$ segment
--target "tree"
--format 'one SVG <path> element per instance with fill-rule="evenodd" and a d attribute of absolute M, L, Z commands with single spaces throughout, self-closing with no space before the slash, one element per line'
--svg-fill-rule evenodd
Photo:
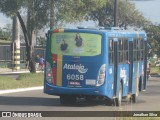
<path fill-rule="evenodd" d="M 157 25 L 149 25 L 151 26 L 147 26 L 143 29 L 147 32 L 148 42 L 148 44 L 151 46 L 152 52 L 158 55 L 159 57 L 160 55 L 160 51 L 159 53 L 160 49 L 160 25 L 156 26 Z"/>
<path fill-rule="evenodd" d="M 43 48 L 46 44 L 46 39 L 45 38 L 40 36 L 41 37 L 36 37 L 36 42 L 39 46 L 43 46 Z"/>
<path fill-rule="evenodd" d="M 34 31 L 43 27 L 49 20 L 50 8 L 54 6 L 54 9 L 51 9 L 54 11 L 53 16 L 54 23 L 54 27 L 58 21 L 64 22 L 62 21 L 68 22 L 84 20 L 84 16 L 91 10 L 95 10 L 97 7 L 98 6 L 102 6 L 104 1 L 105 0 L 98 0 L 100 1 L 95 0 L 91 0 L 87 1 L 83 0 L 45 0 L 46 1 L 38 0 L 1 0 L 0 3 L 0 11 L 7 15 L 8 16 L 12 16 L 16 15 L 18 18 L 20 22 L 24 35 L 26 47 L 27 54 L 27 58 L 29 62 L 30 70 L 30 72 L 35 72 L 35 68 L 34 53 L 33 48 L 34 50 Z M 20 11 L 26 11 L 27 17 L 27 27 L 23 20 Z"/>
<path fill-rule="evenodd" d="M 11 17 L 15 15 L 17 16 L 20 22 L 24 36 L 25 40 L 27 55 L 27 60 L 29 61 L 30 71 L 31 72 L 36 72 L 35 69 L 34 51 L 34 31 L 43 27 L 48 21 L 48 1 L 34 0 L 22 0 L 24 1 L 18 0 L 1 0 L 0 3 L 0 11 L 7 15 L 7 16 L 11 16 Z M 24 22 L 20 13 L 21 9 L 23 12 L 25 9 L 26 7 L 27 15 L 27 28 Z"/>
<path fill-rule="evenodd" d="M 119 1 L 118 2 L 118 25 L 119 27 L 123 27 L 126 28 L 128 26 L 135 26 L 140 27 L 144 26 L 149 23 L 143 16 L 144 15 L 142 15 L 136 10 L 134 5 L 129 3 L 129 2 L 125 0 L 121 0 Z M 112 27 L 114 23 L 113 24 L 114 18 L 113 19 L 114 15 L 114 0 L 106 0 L 106 4 L 102 5 L 104 6 L 100 8 L 95 10 L 96 11 L 91 11 L 90 15 L 89 13 L 87 17 L 87 18 L 91 20 L 97 21 L 99 22 L 99 26 L 107 26 Z"/>
<path fill-rule="evenodd" d="M 100 26 L 112 25 L 113 17 L 113 0 L 0 0 L 0 11 L 7 15 L 11 17 L 15 15 L 17 16 L 20 22 L 24 36 L 26 47 L 27 54 L 27 58 L 29 62 L 30 70 L 30 72 L 35 72 L 34 50 L 34 31 L 42 28 L 49 22 L 53 22 L 52 24 L 55 28 L 58 22 L 65 22 L 65 23 L 85 20 L 89 20 L 90 19 L 94 21 L 98 21 Z M 141 15 L 136 11 L 132 5 L 125 1 L 121 1 L 117 4 L 119 4 L 119 19 L 118 24 L 119 22 L 119 26 L 123 26 L 125 27 L 128 25 L 132 25 L 132 21 L 134 23 L 133 25 L 141 26 L 142 23 L 145 23 L 145 19 L 143 19 Z M 22 13 L 24 13 L 24 11 L 27 16 L 27 25 L 22 18 Z M 127 6 L 129 7 L 124 7 Z"/>
<path fill-rule="evenodd" d="M 90 12 L 102 7 L 106 0 L 53 0 L 54 2 L 54 6 L 56 6 L 54 10 L 54 20 L 55 24 L 53 25 L 55 25 L 59 22 L 71 23 L 76 22 L 82 21 L 86 19 L 86 17 Z"/>
<path fill-rule="evenodd" d="M 17 16 L 18 16 L 21 23 L 23 32 L 25 37 L 27 52 L 27 58 L 29 62 L 30 70 L 30 72 L 34 72 L 36 71 L 35 66 L 34 43 L 35 37 L 34 39 L 34 34 L 37 29 L 39 29 L 43 28 L 46 23 L 47 23 L 49 19 L 48 18 L 48 5 L 49 7 L 48 1 L 34 0 L 28 0 L 24 1 L 25 5 L 23 6 L 27 8 L 27 27 L 25 27 L 25 25 L 18 11 Z"/>
<path fill-rule="evenodd" d="M 0 39 L 2 40 L 6 40 L 11 41 L 12 34 L 11 31 L 12 28 L 10 27 L 12 27 L 11 24 L 7 24 L 4 28 L 0 28 Z"/>

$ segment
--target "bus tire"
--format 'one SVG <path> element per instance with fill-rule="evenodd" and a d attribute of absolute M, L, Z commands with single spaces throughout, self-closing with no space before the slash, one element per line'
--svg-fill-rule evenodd
<path fill-rule="evenodd" d="M 61 95 L 60 98 L 60 103 L 63 104 L 75 104 L 76 102 L 76 96 L 66 95 Z"/>
<path fill-rule="evenodd" d="M 112 106 L 112 102 L 113 104 L 112 100 L 111 100 L 107 98 L 106 97 L 104 101 L 106 106 Z"/>
<path fill-rule="evenodd" d="M 139 91 L 142 91 L 142 80 L 140 76 L 139 85 Z"/>
<path fill-rule="evenodd" d="M 132 94 L 132 98 L 131 98 L 133 103 L 136 103 L 137 101 L 137 95 L 136 94 Z"/>
<path fill-rule="evenodd" d="M 137 100 L 139 93 L 142 89 L 142 80 L 140 79 L 138 87 L 139 87 L 138 90 L 138 92 L 137 90 L 135 94 L 132 94 L 131 98 L 131 102 L 136 103 L 137 103 Z"/>
<path fill-rule="evenodd" d="M 122 102 L 122 84 L 120 84 L 120 87 L 118 91 L 118 96 L 119 97 L 115 98 L 114 103 L 115 106 L 121 106 Z"/>
<path fill-rule="evenodd" d="M 85 96 L 86 101 L 88 102 L 92 102 L 94 98 L 95 100 L 95 97 L 91 96 Z"/>

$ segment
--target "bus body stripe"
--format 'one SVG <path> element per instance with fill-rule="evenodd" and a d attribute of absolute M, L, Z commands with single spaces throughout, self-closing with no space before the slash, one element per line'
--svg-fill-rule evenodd
<path fill-rule="evenodd" d="M 57 83 L 57 66 L 54 66 L 52 70 L 53 74 L 53 84 L 56 85 Z M 56 64 L 57 62 L 57 56 L 58 55 L 54 54 L 52 56 L 53 63 L 55 61 Z"/>
<path fill-rule="evenodd" d="M 62 86 L 62 55 L 58 55 L 57 71 L 58 71 L 57 74 L 57 86 Z"/>

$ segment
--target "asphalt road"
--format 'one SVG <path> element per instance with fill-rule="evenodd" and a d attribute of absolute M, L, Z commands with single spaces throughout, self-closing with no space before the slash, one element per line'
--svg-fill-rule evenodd
<path fill-rule="evenodd" d="M 43 90 L 37 90 L 24 92 L 14 93 L 10 94 L 0 95 L 0 111 L 114 111 L 118 110 L 125 111 L 160 111 L 160 78 L 156 77 L 152 77 L 148 82 L 147 80 L 147 90 L 140 93 L 140 94 L 138 97 L 138 102 L 134 104 L 126 101 L 127 100 L 123 100 L 123 105 L 119 107 L 117 107 L 110 105 L 103 105 L 105 104 L 101 101 L 95 101 L 91 103 L 88 103 L 82 100 L 81 102 L 81 100 L 75 105 L 67 105 L 65 106 L 60 104 L 58 96 L 53 96 L 47 95 L 43 93 Z"/>

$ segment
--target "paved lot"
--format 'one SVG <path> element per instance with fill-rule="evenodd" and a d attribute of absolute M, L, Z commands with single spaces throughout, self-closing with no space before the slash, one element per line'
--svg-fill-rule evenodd
<path fill-rule="evenodd" d="M 155 77 L 147 81 L 147 90 L 140 93 L 139 98 L 138 96 L 138 101 L 136 104 L 132 104 L 125 101 L 124 99 L 123 104 L 123 105 L 121 108 L 112 106 L 105 106 L 103 102 L 99 101 L 98 101 L 91 103 L 87 103 L 83 101 L 76 104 L 77 105 L 65 106 L 61 105 L 59 101 L 59 97 L 57 96 L 53 96 L 47 95 L 43 93 L 43 90 L 39 90 L 29 91 L 14 93 L 10 93 L 2 95 L 0 95 L 0 111 L 5 110 L 5 111 L 12 110 L 14 111 L 15 110 L 21 111 L 26 110 L 28 111 L 33 110 L 48 111 L 67 110 L 71 110 L 76 111 L 74 110 L 79 110 L 86 111 L 84 110 L 91 111 L 102 111 L 100 110 L 108 111 L 112 111 L 116 109 L 125 110 L 129 111 L 130 110 L 140 110 L 144 111 L 148 110 L 155 111 L 160 111 L 160 101 L 159 103 L 160 97 L 160 79 L 157 77 Z"/>
<path fill-rule="evenodd" d="M 138 102 L 135 104 L 130 103 L 125 100 L 123 102 L 123 106 L 120 107 L 116 107 L 111 105 L 104 105 L 104 103 L 100 101 L 95 101 L 91 103 L 89 103 L 81 101 L 75 105 L 71 105 L 65 106 L 60 104 L 58 96 L 50 96 L 43 93 L 43 89 L 40 90 L 28 91 L 13 93 L 11 93 L 0 95 L 0 111 L 118 111 L 160 111 L 160 101 L 159 103 L 160 97 L 160 77 L 151 77 L 147 82 L 147 90 L 140 93 L 139 97 L 138 98 Z M 54 120 L 62 120 L 66 119 L 71 120 L 76 118 L 60 118 L 58 117 L 59 118 L 54 118 Z M 102 117 L 97 119 L 102 120 L 107 119 L 104 117 Z M 89 119 L 95 120 L 98 118 L 90 118 Z M 116 119 L 114 118 L 108 118 L 114 120 Z M 76 120 L 81 119 L 80 117 Z M 30 119 L 35 120 L 35 118 Z M 49 118 L 47 119 L 51 119 L 53 118 Z"/>

